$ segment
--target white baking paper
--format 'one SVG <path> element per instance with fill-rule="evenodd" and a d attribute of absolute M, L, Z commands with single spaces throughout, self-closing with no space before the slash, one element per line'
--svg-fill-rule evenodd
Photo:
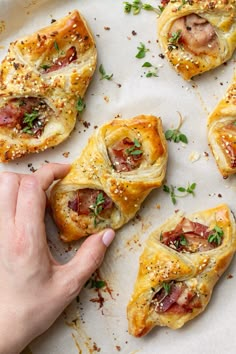
<path fill-rule="evenodd" d="M 99 304 L 90 300 L 98 297 L 94 289 L 86 288 L 81 292 L 78 301 L 74 301 L 50 329 L 43 335 L 30 344 L 30 349 L 33 354 L 77 354 L 98 353 L 111 354 L 120 352 L 126 354 L 190 354 L 232 354 L 236 352 L 236 260 L 234 260 L 215 288 L 212 298 L 205 312 L 179 330 L 175 331 L 165 328 L 156 328 L 144 338 L 139 339 L 131 337 L 127 331 L 126 306 L 132 291 L 138 268 L 138 260 L 148 235 L 178 209 L 189 213 L 212 207 L 225 201 L 236 212 L 235 198 L 236 192 L 236 181 L 234 176 L 224 181 L 208 148 L 206 126 L 207 116 L 216 105 L 225 92 L 233 76 L 234 57 L 225 65 L 186 83 L 160 55 L 161 51 L 157 43 L 156 28 L 157 21 L 155 12 L 143 11 L 135 16 L 124 13 L 122 0 L 31 0 L 0 0 L 0 60 L 4 57 L 10 42 L 49 24 L 52 20 L 65 16 L 70 10 L 78 9 L 86 19 L 94 35 L 98 52 L 98 66 L 102 64 L 108 74 L 113 74 L 112 81 L 102 80 L 98 69 L 86 94 L 86 109 L 82 116 L 83 121 L 91 123 L 87 129 L 79 120 L 76 129 L 68 140 L 54 149 L 50 149 L 42 153 L 28 156 L 20 160 L 0 165 L 0 170 L 31 173 L 32 168 L 37 169 L 47 161 L 54 162 L 70 163 L 80 154 L 95 126 L 99 126 L 115 117 L 130 118 L 139 114 L 153 114 L 162 118 L 165 130 L 178 126 L 179 111 L 184 119 L 182 130 L 189 139 L 188 145 L 169 143 L 169 158 L 166 183 L 184 187 L 189 183 L 197 183 L 196 196 L 178 199 L 177 204 L 173 205 L 168 195 L 160 189 L 153 191 L 143 204 L 138 217 L 118 231 L 116 239 L 108 251 L 103 265 L 100 270 L 100 275 L 109 285 L 112 294 L 102 291 L 105 301 L 103 307 L 99 310 Z M 57 231 L 49 215 L 47 218 L 47 226 L 51 249 L 56 258 L 64 262 L 71 257 L 79 245 L 65 246 L 58 240 Z M 147 60 L 157 68 L 158 77 L 145 78 L 146 69 L 141 66 Z M 143 42 L 149 50 L 143 60 L 135 58 L 139 44 Z M 147 2 L 156 7 L 160 2 L 151 0 Z M 230 280 L 228 274 L 233 276 Z"/>

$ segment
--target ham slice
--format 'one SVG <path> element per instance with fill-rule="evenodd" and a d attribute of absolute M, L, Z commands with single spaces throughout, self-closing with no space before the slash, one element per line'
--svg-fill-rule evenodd
<path fill-rule="evenodd" d="M 117 172 L 127 172 L 139 167 L 141 163 L 142 159 L 142 154 L 141 145 L 138 143 L 140 146 L 136 146 L 134 142 L 130 139 L 126 137 L 108 149 L 108 153 L 111 161 L 114 168 Z"/>
<path fill-rule="evenodd" d="M 167 246 L 172 248 L 179 252 L 187 252 L 194 253 L 200 251 L 205 251 L 213 249 L 217 247 L 217 244 L 208 242 L 208 239 L 212 232 L 212 230 L 209 230 L 208 226 L 195 222 L 191 221 L 187 218 L 183 218 L 179 224 L 177 225 L 175 229 L 163 233 L 161 238 L 161 242 Z"/>
<path fill-rule="evenodd" d="M 77 59 L 77 54 L 76 49 L 73 45 L 73 47 L 69 48 L 64 56 L 62 56 L 55 60 L 55 61 L 52 66 L 48 67 L 45 71 L 47 73 L 55 71 L 70 64 L 72 62 Z"/>
<path fill-rule="evenodd" d="M 97 214 L 101 214 L 104 211 L 112 208 L 113 207 L 113 203 L 111 199 L 104 192 L 100 190 L 96 190 L 87 188 L 83 189 L 80 189 L 77 193 L 76 198 L 71 201 L 68 202 L 68 207 L 79 214 L 80 215 L 89 215 L 93 209 L 99 195 L 99 194 L 102 195 L 102 200 L 104 201 L 100 204 L 101 206 L 101 211 Z"/>
<path fill-rule="evenodd" d="M 6 105 L 0 108 L 0 126 L 5 126 L 10 128 L 14 128 L 15 126 L 20 125 L 20 127 L 23 127 L 23 120 L 26 112 L 27 113 L 31 113 L 35 110 L 39 111 L 41 108 L 43 103 L 41 99 L 32 97 L 28 97 L 28 98 L 17 99 L 13 99 L 9 101 Z M 44 107 L 44 111 L 46 107 L 46 105 L 45 104 Z"/>
<path fill-rule="evenodd" d="M 185 313 L 192 312 L 194 308 L 198 308 L 202 306 L 199 297 L 192 291 L 187 287 L 185 283 L 181 282 L 170 282 L 169 285 L 169 289 L 168 294 L 163 287 L 155 294 L 151 303 L 152 303 L 156 312 L 161 313 L 169 312 L 176 313 Z"/>
<path fill-rule="evenodd" d="M 169 35 L 170 39 L 174 33 L 180 31 L 181 35 L 178 43 L 196 55 L 204 54 L 213 55 L 217 53 L 219 48 L 219 44 L 217 36 L 213 27 L 207 20 L 195 14 L 190 14 L 190 15 L 177 19 L 173 24 L 170 30 Z"/>

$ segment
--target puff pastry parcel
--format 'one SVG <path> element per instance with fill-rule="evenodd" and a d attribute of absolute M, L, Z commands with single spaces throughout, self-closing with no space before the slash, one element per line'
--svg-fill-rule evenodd
<path fill-rule="evenodd" d="M 31 35 L 11 43 L 6 57 L 2 62 L 0 68 L 0 161 L 4 162 L 22 156 L 27 153 L 36 152 L 58 144 L 68 137 L 75 125 L 79 106 L 94 72 L 96 64 L 96 50 L 94 41 L 85 21 L 77 10 L 72 13 Z"/>
<path fill-rule="evenodd" d="M 235 71 L 234 79 L 231 85 L 228 89 L 224 98 L 222 99 L 208 118 L 208 138 L 209 144 L 214 156 L 219 169 L 221 173 L 225 178 L 232 174 L 236 173 L 236 73 Z"/>
<path fill-rule="evenodd" d="M 158 21 L 158 39 L 168 59 L 178 73 L 182 75 L 184 79 L 189 80 L 194 76 L 215 68 L 231 58 L 236 46 L 236 0 L 215 1 L 209 0 L 188 0 L 186 1 L 178 0 L 168 2 Z"/>
<path fill-rule="evenodd" d="M 65 241 L 72 241 L 91 234 L 107 227 L 118 229 L 135 216 L 145 198 L 153 188 L 160 187 L 165 176 L 167 160 L 167 144 L 163 133 L 161 119 L 153 116 L 142 115 L 129 119 L 116 119 L 104 125 L 93 134 L 80 156 L 73 164 L 71 170 L 67 176 L 56 184 L 52 190 L 51 197 L 51 202 L 54 219 L 61 232 L 61 238 Z"/>
<path fill-rule="evenodd" d="M 149 236 L 144 251 L 140 258 L 139 270 L 133 293 L 127 309 L 129 328 L 129 333 L 137 337 L 145 335 L 155 326 L 165 326 L 175 329 L 182 327 L 185 323 L 204 311 L 210 299 L 214 286 L 219 278 L 228 266 L 234 254 L 236 245 L 236 227 L 234 218 L 227 206 L 223 204 L 214 208 L 186 216 L 177 213 Z"/>

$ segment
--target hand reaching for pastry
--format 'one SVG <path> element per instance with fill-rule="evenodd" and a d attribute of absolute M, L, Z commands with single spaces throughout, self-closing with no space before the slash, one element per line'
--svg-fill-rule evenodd
<path fill-rule="evenodd" d="M 54 181 L 63 177 L 69 172 L 69 165 L 47 164 L 32 175 L 24 175 L 7 172 L 0 173 L 0 281 L 1 285 L 0 300 L 1 313 L 0 320 L 0 354 L 18 354 L 29 342 L 49 328 L 63 310 L 77 295 L 86 281 L 96 269 L 100 266 L 107 248 L 114 238 L 114 231 L 110 229 L 105 230 L 88 238 L 82 245 L 73 259 L 63 266 L 54 260 L 49 250 L 47 243 L 44 219 L 46 203 L 46 196 L 45 192 Z"/>

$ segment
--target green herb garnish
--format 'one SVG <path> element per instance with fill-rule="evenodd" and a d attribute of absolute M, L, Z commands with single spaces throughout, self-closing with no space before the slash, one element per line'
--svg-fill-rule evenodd
<path fill-rule="evenodd" d="M 165 281 L 162 285 L 164 289 L 166 294 L 168 295 L 170 293 L 171 287 L 170 283 L 165 283 Z"/>
<path fill-rule="evenodd" d="M 44 64 L 40 66 L 42 67 L 41 68 L 45 70 L 45 71 L 50 68 L 50 65 Z"/>
<path fill-rule="evenodd" d="M 142 1 L 138 0 L 133 0 L 133 2 L 123 2 L 124 6 L 124 12 L 127 13 L 133 13 L 133 15 L 136 15 L 140 13 L 142 9 L 148 11 L 153 11 L 157 13 L 159 15 L 164 10 L 161 10 L 161 6 L 158 6 L 158 8 L 156 8 L 151 5 L 146 3 L 144 4 Z"/>
<path fill-rule="evenodd" d="M 168 41 L 168 50 L 171 51 L 174 49 L 178 49 L 179 39 L 180 41 L 181 35 L 181 30 L 179 30 L 177 31 L 172 33 L 171 36 Z"/>
<path fill-rule="evenodd" d="M 195 193 L 196 183 L 191 183 L 193 184 L 187 184 L 189 185 L 185 188 L 186 187 L 178 187 L 177 190 L 182 193 L 183 193 L 182 195 L 176 194 L 175 190 L 176 188 L 175 186 L 171 185 L 170 186 L 166 185 L 163 186 L 163 191 L 169 194 L 170 194 L 171 199 L 173 204 L 175 205 L 177 201 L 177 198 L 180 198 L 185 197 L 190 194 L 194 196 L 195 196 Z"/>
<path fill-rule="evenodd" d="M 55 40 L 54 43 L 54 47 L 58 53 L 60 51 L 59 48 L 58 44 Z"/>
<path fill-rule="evenodd" d="M 80 96 L 76 104 L 76 108 L 79 113 L 83 112 L 86 107 L 86 105 L 81 97 Z"/>
<path fill-rule="evenodd" d="M 110 75 L 106 74 L 106 72 L 102 64 L 99 66 L 99 71 L 101 75 L 101 80 L 105 79 L 107 80 L 111 80 L 111 79 L 113 76 L 113 74 Z"/>
<path fill-rule="evenodd" d="M 106 286 L 106 282 L 102 280 L 96 280 L 92 278 L 91 278 L 85 283 L 84 287 L 88 287 L 89 286 L 91 288 L 100 289 Z"/>
<path fill-rule="evenodd" d="M 134 142 L 133 140 L 134 145 L 124 151 L 129 155 L 138 155 L 143 154 L 143 151 L 139 148 L 141 148 L 141 145 L 139 141 L 135 138 L 134 137 Z"/>
<path fill-rule="evenodd" d="M 179 143 L 180 141 L 186 144 L 188 143 L 188 141 L 187 136 L 180 131 L 180 129 L 183 123 L 183 119 L 180 113 L 178 112 L 180 119 L 178 127 L 172 130 L 170 129 L 165 132 L 165 138 L 170 141 L 174 141 L 175 143 Z"/>
<path fill-rule="evenodd" d="M 141 59 L 145 57 L 147 51 L 148 53 L 149 49 L 146 48 L 145 44 L 141 43 L 140 42 L 140 46 L 136 48 L 138 49 L 138 53 L 136 54 L 136 58 Z"/>
<path fill-rule="evenodd" d="M 178 7 L 178 11 L 181 10 L 183 6 L 187 4 L 192 5 L 193 4 L 193 0 L 182 0 L 182 4 Z"/>
<path fill-rule="evenodd" d="M 215 244 L 220 245 L 222 241 L 222 238 L 224 235 L 223 229 L 216 225 L 213 229 L 213 233 L 208 237 L 208 242 L 211 243 L 217 243 Z"/>
<path fill-rule="evenodd" d="M 155 77 L 159 76 L 157 74 L 157 69 L 158 71 L 157 67 L 155 67 L 149 62 L 145 62 L 142 66 L 142 67 L 153 68 L 152 70 L 149 70 L 146 74 L 147 79 L 149 77 Z"/>
<path fill-rule="evenodd" d="M 188 242 L 185 236 L 184 235 L 180 235 L 180 241 L 179 241 L 182 246 L 184 246 L 188 245 Z"/>
<path fill-rule="evenodd" d="M 100 219 L 99 215 L 102 211 L 103 209 L 103 205 L 105 201 L 105 199 L 103 193 L 99 193 L 94 204 L 90 207 L 90 209 L 92 212 L 94 216 L 94 226 L 97 226 L 98 222 L 99 223 L 98 219 Z"/>
<path fill-rule="evenodd" d="M 31 113 L 25 113 L 23 120 L 23 124 L 26 124 L 26 128 L 25 126 L 22 130 L 22 132 L 30 134 L 32 134 L 32 130 L 34 123 L 34 121 L 38 119 L 39 117 L 39 113 L 38 111 L 34 111 Z"/>

